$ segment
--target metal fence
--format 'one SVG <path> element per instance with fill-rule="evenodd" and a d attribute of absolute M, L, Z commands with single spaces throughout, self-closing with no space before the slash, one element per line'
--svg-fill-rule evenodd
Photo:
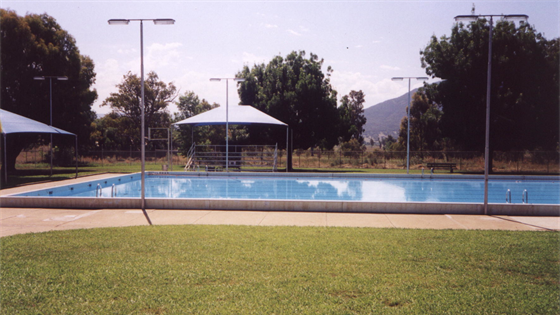
<path fill-rule="evenodd" d="M 363 169 L 367 168 L 380 169 L 406 169 L 406 152 L 384 151 L 345 151 L 295 150 L 292 155 L 292 166 L 296 169 L 304 168 L 311 169 Z M 493 155 L 493 172 L 508 173 L 533 173 L 556 174 L 560 173 L 560 153 L 555 151 L 541 151 L 501 152 L 495 151 Z M 484 152 L 448 151 L 436 151 L 428 152 L 410 152 L 410 170 L 419 170 L 426 167 L 427 163 L 440 162 L 456 163 L 456 171 L 463 172 L 482 172 L 484 168 Z M 140 151 L 99 151 L 80 152 L 79 165 L 104 166 L 133 165 L 139 164 L 140 158 Z M 17 158 L 18 167 L 37 168 L 48 167 L 49 155 L 48 149 L 24 151 Z M 146 151 L 146 164 L 151 165 L 168 165 L 168 150 L 157 150 L 155 151 Z M 187 159 L 176 151 L 172 151 L 172 163 L 174 170 L 182 169 L 186 163 Z M 286 158 L 285 151 L 278 150 L 278 169 L 286 168 Z"/>

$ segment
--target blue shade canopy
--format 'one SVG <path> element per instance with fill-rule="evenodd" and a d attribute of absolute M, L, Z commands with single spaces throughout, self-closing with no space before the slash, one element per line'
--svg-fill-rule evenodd
<path fill-rule="evenodd" d="M 288 125 L 267 114 L 249 105 L 230 105 L 228 111 L 228 124 L 235 125 L 265 124 L 286 126 Z M 222 125 L 226 124 L 226 106 L 221 106 L 191 117 L 173 124 L 176 125 L 184 125 L 184 124 L 197 126 L 210 125 Z"/>
<path fill-rule="evenodd" d="M 2 109 L 0 109 L 0 131 L 2 134 L 23 133 L 45 133 L 50 134 L 71 135 L 75 136 L 75 134 L 60 129 L 13 113 Z"/>

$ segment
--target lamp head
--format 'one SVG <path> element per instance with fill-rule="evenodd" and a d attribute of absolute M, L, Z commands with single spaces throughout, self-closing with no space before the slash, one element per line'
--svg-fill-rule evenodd
<path fill-rule="evenodd" d="M 459 15 L 454 18 L 456 22 L 473 22 L 478 20 L 479 16 L 475 15 Z"/>
<path fill-rule="evenodd" d="M 402 81 L 405 79 L 402 77 L 394 77 L 390 79 L 393 81 Z"/>
<path fill-rule="evenodd" d="M 32 79 L 36 80 L 45 80 L 45 77 L 43 76 L 37 76 Z"/>
<path fill-rule="evenodd" d="M 173 19 L 154 19 L 153 21 L 155 25 L 173 25 L 175 22 L 175 20 Z"/>
<path fill-rule="evenodd" d="M 129 19 L 110 19 L 109 21 L 108 19 L 108 24 L 111 25 L 128 25 L 130 21 Z"/>
<path fill-rule="evenodd" d="M 511 15 L 504 15 L 504 20 L 507 21 L 516 22 L 514 21 L 522 22 L 524 23 L 528 21 L 528 15 L 520 14 L 513 14 Z"/>

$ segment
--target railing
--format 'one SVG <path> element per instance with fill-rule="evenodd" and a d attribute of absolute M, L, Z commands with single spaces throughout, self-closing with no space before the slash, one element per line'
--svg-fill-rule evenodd
<path fill-rule="evenodd" d="M 192 167 L 192 170 L 194 170 L 194 162 L 196 150 L 195 151 L 196 143 L 193 143 L 187 154 L 187 161 L 185 167 L 184 166 L 185 171 L 189 171 Z"/>
<path fill-rule="evenodd" d="M 193 164 L 207 171 L 222 171 L 226 169 L 226 161 L 229 163 L 227 168 L 233 171 L 250 170 L 269 171 L 274 170 L 276 161 L 274 155 L 276 147 L 270 146 L 253 146 L 233 145 L 229 146 L 228 158 L 226 160 L 226 146 L 222 145 L 196 145 L 194 151 L 194 160 Z"/>

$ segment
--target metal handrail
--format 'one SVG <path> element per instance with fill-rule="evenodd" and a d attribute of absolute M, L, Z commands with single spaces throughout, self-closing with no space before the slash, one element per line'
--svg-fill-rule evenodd
<path fill-rule="evenodd" d="M 190 169 L 192 167 L 194 171 L 194 156 L 196 152 L 195 147 L 196 147 L 196 143 L 194 141 L 187 153 L 187 162 L 184 168 L 185 170 L 186 171 Z"/>
<path fill-rule="evenodd" d="M 96 189 L 96 197 L 102 197 L 102 187 L 98 182 Z"/>
<path fill-rule="evenodd" d="M 245 167 L 256 168 L 265 168 L 274 171 L 277 166 L 278 151 L 277 146 L 257 145 L 252 146 L 240 145 L 230 145 L 228 160 L 225 156 L 224 145 L 196 145 L 195 148 L 196 153 L 193 154 L 193 160 L 190 165 L 194 168 L 194 165 L 202 166 L 208 171 L 222 170 L 226 167 L 226 163 L 229 163 L 228 167 L 240 170 Z"/>
<path fill-rule="evenodd" d="M 522 201 L 524 204 L 529 203 L 529 198 L 528 191 L 525 189 L 522 194 Z"/>

